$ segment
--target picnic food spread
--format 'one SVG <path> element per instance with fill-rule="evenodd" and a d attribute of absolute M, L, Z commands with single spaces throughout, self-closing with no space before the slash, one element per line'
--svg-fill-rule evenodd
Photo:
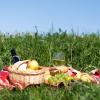
<path fill-rule="evenodd" d="M 32 85 L 45 84 L 52 86 L 56 86 L 56 87 L 60 85 L 60 84 L 64 84 L 62 85 L 66 86 L 70 83 L 72 82 L 70 81 L 81 81 L 85 82 L 92 83 L 100 84 L 100 70 L 98 69 L 93 70 L 89 73 L 85 73 L 74 69 L 74 68 L 63 65 L 59 66 L 50 67 L 46 67 L 40 66 L 38 62 L 35 60 L 22 60 L 24 61 L 19 61 L 14 64 L 11 66 L 5 68 L 4 70 L 0 71 L 0 89 L 4 89 L 2 88 L 6 87 L 11 90 L 14 88 L 24 89 L 25 88 L 28 86 Z"/>

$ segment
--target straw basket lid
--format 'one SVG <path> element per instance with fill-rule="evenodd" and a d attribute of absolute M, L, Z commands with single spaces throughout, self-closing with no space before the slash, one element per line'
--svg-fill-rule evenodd
<path fill-rule="evenodd" d="M 8 68 L 8 71 L 11 73 L 21 74 L 26 75 L 26 74 L 29 75 L 34 75 L 43 74 L 45 72 L 44 69 L 45 68 L 40 67 L 39 70 L 32 70 L 28 68 L 29 69 L 25 69 L 27 70 L 25 71 L 18 70 L 18 69 L 21 65 L 29 62 L 31 60 L 22 60 L 24 61 L 19 61 L 17 62 L 12 66 Z"/>
<path fill-rule="evenodd" d="M 17 62 L 13 65 L 10 67 L 14 70 L 17 70 L 19 66 L 25 63 L 27 63 L 31 60 L 22 60 L 24 61 L 19 61 Z"/>
<path fill-rule="evenodd" d="M 38 70 L 25 70 L 27 71 L 14 70 L 10 67 L 9 66 L 8 70 L 10 73 L 14 73 L 24 75 L 35 75 L 44 74 L 45 72 L 46 71 L 42 68 Z"/>

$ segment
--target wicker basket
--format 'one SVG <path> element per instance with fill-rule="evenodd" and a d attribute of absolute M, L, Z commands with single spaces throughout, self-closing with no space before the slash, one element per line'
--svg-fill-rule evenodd
<path fill-rule="evenodd" d="M 24 85 L 24 86 L 33 85 L 44 83 L 44 74 L 45 72 L 43 68 L 42 68 L 39 70 L 34 70 L 30 72 L 22 72 L 18 70 L 13 70 L 10 66 L 8 69 L 9 73 L 9 77 L 10 81 L 14 84 L 15 83 L 20 83 Z"/>

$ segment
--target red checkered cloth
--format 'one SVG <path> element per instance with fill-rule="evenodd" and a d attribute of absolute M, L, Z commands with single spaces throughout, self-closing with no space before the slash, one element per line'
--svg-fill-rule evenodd
<path fill-rule="evenodd" d="M 92 77 L 93 78 L 95 83 L 98 84 L 100 84 L 100 69 L 96 69 L 94 70 L 93 70 L 90 72 Z"/>
<path fill-rule="evenodd" d="M 2 70 L 1 72 L 0 70 L 0 90 L 6 87 L 7 88 L 11 90 L 12 90 L 14 86 L 10 84 L 9 79 L 9 72 L 7 71 Z"/>
<path fill-rule="evenodd" d="M 69 76 L 75 77 L 77 74 L 77 73 L 81 72 L 74 69 L 71 67 L 69 67 L 67 72 Z"/>

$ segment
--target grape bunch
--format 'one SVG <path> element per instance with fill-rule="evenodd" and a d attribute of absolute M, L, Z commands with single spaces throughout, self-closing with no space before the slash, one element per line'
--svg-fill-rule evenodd
<path fill-rule="evenodd" d="M 74 79 L 74 78 L 68 75 L 69 74 L 60 73 L 58 74 L 56 74 L 56 75 L 49 78 L 48 81 L 50 85 L 57 86 L 62 83 L 63 83 L 64 86 L 67 86 L 70 81 Z"/>

